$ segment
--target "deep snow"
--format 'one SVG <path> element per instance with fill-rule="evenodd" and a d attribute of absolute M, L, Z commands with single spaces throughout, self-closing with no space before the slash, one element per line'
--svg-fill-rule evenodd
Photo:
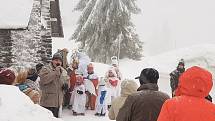
<path fill-rule="evenodd" d="M 47 110 L 36 104 L 33 104 L 33 103 L 30 98 L 23 93 L 17 88 L 19 87 L 8 85 L 0 85 L 0 121 L 63 121 L 60 119 L 54 118 L 51 112 Z"/>

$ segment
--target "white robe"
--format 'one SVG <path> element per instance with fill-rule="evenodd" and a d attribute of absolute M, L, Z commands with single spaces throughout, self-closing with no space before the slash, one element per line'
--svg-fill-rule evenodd
<path fill-rule="evenodd" d="M 116 77 L 109 77 L 106 82 L 107 82 L 107 93 L 108 91 L 107 96 L 107 105 L 111 105 L 112 100 L 117 97 L 120 96 L 120 87 L 121 83 L 119 79 Z M 117 86 L 115 87 L 110 84 L 109 79 L 118 80 Z"/>
<path fill-rule="evenodd" d="M 107 91 L 107 88 L 104 86 L 99 86 L 98 89 L 98 95 L 96 101 L 96 113 L 103 114 L 105 114 L 107 110 L 107 95 L 108 91 L 106 94 L 104 99 L 103 104 L 100 104 L 101 91 Z"/>
<path fill-rule="evenodd" d="M 84 84 L 80 84 L 82 85 L 76 85 L 73 92 L 72 93 L 74 94 L 72 94 L 74 97 L 73 108 L 72 108 L 74 112 L 79 113 L 85 113 L 85 109 L 86 99 L 85 88 Z M 77 90 L 83 91 L 83 94 L 79 94 L 78 95 Z"/>

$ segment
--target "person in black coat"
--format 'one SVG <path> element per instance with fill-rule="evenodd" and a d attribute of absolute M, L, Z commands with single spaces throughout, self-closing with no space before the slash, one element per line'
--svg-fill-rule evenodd
<path fill-rule="evenodd" d="M 178 86 L 179 78 L 181 74 L 185 71 L 185 66 L 184 61 L 185 60 L 181 59 L 178 64 L 177 68 L 173 71 L 170 73 L 170 84 L 172 93 L 172 97 L 174 97 L 175 93 L 174 95 L 174 92 Z"/>

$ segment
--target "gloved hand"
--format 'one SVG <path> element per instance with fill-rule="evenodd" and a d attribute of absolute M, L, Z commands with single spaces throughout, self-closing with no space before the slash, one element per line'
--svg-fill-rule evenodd
<path fill-rule="evenodd" d="M 58 72 L 58 76 L 59 75 L 62 73 L 61 66 L 57 66 L 55 70 Z"/>

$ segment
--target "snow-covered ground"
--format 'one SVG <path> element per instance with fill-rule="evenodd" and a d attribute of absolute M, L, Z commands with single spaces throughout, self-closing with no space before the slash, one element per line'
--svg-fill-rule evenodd
<path fill-rule="evenodd" d="M 0 121 L 63 121 L 60 119 L 54 118 L 51 112 L 32 102 L 31 99 L 19 90 L 18 87 L 14 86 L 4 85 L 0 85 Z"/>
<path fill-rule="evenodd" d="M 95 111 L 91 111 L 91 110 L 86 111 L 86 112 L 85 116 L 74 116 L 72 115 L 72 111 L 67 109 L 63 110 L 62 120 L 63 119 L 65 121 L 110 121 L 110 120 L 107 116 L 103 117 L 99 117 L 95 116 L 94 117 Z"/>

